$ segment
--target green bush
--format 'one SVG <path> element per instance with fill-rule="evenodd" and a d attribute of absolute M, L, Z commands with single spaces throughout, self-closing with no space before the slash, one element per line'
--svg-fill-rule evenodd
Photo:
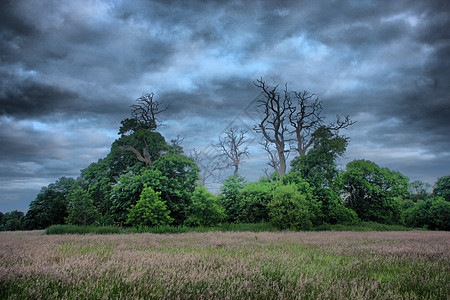
<path fill-rule="evenodd" d="M 269 212 L 268 205 L 272 200 L 273 196 L 273 192 L 276 187 L 276 183 L 260 182 L 253 182 L 245 185 L 240 191 L 239 196 L 240 200 L 239 205 L 239 210 L 238 221 L 244 223 L 248 223 L 269 222 Z"/>
<path fill-rule="evenodd" d="M 245 179 L 236 174 L 231 176 L 225 180 L 223 185 L 221 189 L 221 194 L 219 197 L 219 204 L 224 208 L 226 216 L 225 221 L 228 222 L 233 222 L 237 221 L 240 213 L 240 204 L 239 206 L 240 199 L 239 192 L 243 187 L 245 183 Z"/>
<path fill-rule="evenodd" d="M 282 229 L 304 230 L 308 230 L 312 229 L 313 225 L 318 225 L 314 223 L 317 219 L 317 215 L 320 214 L 320 205 L 314 199 L 310 198 L 298 191 L 296 185 L 291 184 L 291 185 L 280 186 L 273 192 L 273 200 L 268 204 L 270 220 L 277 228 Z"/>
<path fill-rule="evenodd" d="M 439 177 L 433 188 L 433 195 L 438 197 L 442 197 L 445 201 L 450 201 L 450 175 Z"/>
<path fill-rule="evenodd" d="M 382 224 L 374 222 L 361 222 L 354 224 L 334 224 L 334 225 L 326 223 L 320 225 L 314 228 L 315 231 L 360 231 L 358 232 L 365 231 L 409 231 L 414 229 L 413 228 L 407 227 L 400 225 L 390 225 Z"/>
<path fill-rule="evenodd" d="M 170 217 L 170 212 L 167 208 L 165 201 L 162 201 L 160 197 L 161 193 L 160 192 L 156 193 L 151 187 L 147 187 L 145 184 L 140 196 L 140 200 L 134 205 L 129 208 L 129 212 L 127 220 L 127 224 L 138 226 L 161 226 L 170 224 L 174 219 Z"/>
<path fill-rule="evenodd" d="M 358 222 L 358 216 L 355 211 L 349 208 L 345 207 L 337 193 L 332 190 L 324 188 L 315 188 L 314 193 L 318 199 L 322 204 L 323 222 L 331 224 L 354 224 Z"/>
<path fill-rule="evenodd" d="M 68 196 L 68 204 L 67 208 L 68 214 L 67 218 L 65 219 L 67 223 L 71 224 L 87 226 L 93 224 L 100 216 L 100 215 L 97 209 L 94 205 L 92 199 L 90 199 L 88 192 L 79 188 L 72 191 Z"/>
<path fill-rule="evenodd" d="M 421 200 L 417 202 L 415 206 L 410 208 L 405 212 L 406 216 L 406 225 L 414 227 L 424 227 L 433 230 L 450 230 L 450 203 L 446 201 L 441 197 L 433 197 L 423 201 Z"/>
<path fill-rule="evenodd" d="M 217 199 L 214 195 L 210 193 L 202 186 L 197 187 L 193 194 L 192 198 L 192 202 L 188 209 L 185 225 L 190 226 L 214 226 L 220 223 L 225 218 L 225 214 L 224 210 L 218 203 Z"/>

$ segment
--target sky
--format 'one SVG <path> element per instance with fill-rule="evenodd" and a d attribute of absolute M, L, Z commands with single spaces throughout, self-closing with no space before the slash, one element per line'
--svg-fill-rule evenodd
<path fill-rule="evenodd" d="M 450 21 L 450 3 L 446 1 L 204 1 L 169 1 L 69 0 L 65 1 L 1 0 L 0 5 L 0 211 L 20 210 L 25 212 L 41 188 L 64 176 L 77 177 L 82 169 L 108 154 L 123 119 L 130 115 L 130 107 L 142 94 L 154 92 L 155 100 L 171 105 L 160 117 L 164 125 L 158 128 L 168 141 L 180 135 L 186 154 L 193 148 L 208 151 L 228 127 L 238 127 L 248 130 L 249 159 L 241 168 L 242 175 L 252 182 L 262 176 L 268 159 L 257 141 L 259 137 L 251 130 L 258 120 L 252 113 L 259 91 L 253 82 L 262 77 L 270 86 L 287 84 L 290 90 L 312 92 L 323 101 L 323 114 L 328 122 L 335 120 L 336 114 L 349 116 L 357 123 L 341 133 L 351 138 L 345 156 L 339 163 L 341 167 L 354 159 L 366 159 L 403 174 L 411 179 L 434 183 L 437 178 L 450 174 Z"/>

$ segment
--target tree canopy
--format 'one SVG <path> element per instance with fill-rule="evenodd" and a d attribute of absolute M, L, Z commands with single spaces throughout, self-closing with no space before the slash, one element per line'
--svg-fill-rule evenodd
<path fill-rule="evenodd" d="M 26 215 L 16 211 L 0 214 L 0 230 L 43 229 L 55 224 L 138 226 L 159 226 L 163 225 L 186 226 L 215 226 L 222 223 L 244 223 L 269 222 L 281 229 L 308 230 L 325 224 L 354 224 L 360 221 L 369 221 L 387 224 L 402 224 L 439 230 L 449 230 L 450 176 L 439 177 L 430 194 L 427 190 L 431 185 L 420 181 L 409 183 L 409 179 L 400 173 L 379 166 L 374 162 L 366 160 L 356 160 L 346 164 L 346 171 L 338 169 L 338 161 L 344 154 L 349 142 L 348 138 L 339 134 L 339 130 L 354 124 L 348 117 L 326 125 L 321 115 L 322 103 L 318 98 L 307 92 L 288 91 L 286 85 L 283 93 L 277 92 L 277 87 L 269 88 L 261 78 L 256 84 L 262 91 L 262 97 L 258 102 L 265 112 L 263 119 L 255 128 L 263 137 L 263 143 L 269 155 L 271 165 L 276 171 L 254 182 L 248 182 L 238 172 L 244 161 L 250 154 L 245 144 L 245 132 L 233 128 L 227 131 L 224 138 L 220 137 L 218 146 L 224 159 L 217 164 L 201 163 L 200 152 L 194 150 L 192 157 L 185 156 L 181 144 L 182 139 L 178 137 L 168 144 L 164 136 L 157 130 L 161 122 L 158 118 L 167 108 L 154 100 L 154 94 L 147 94 L 139 98 L 131 108 L 131 117 L 121 121 L 120 136 L 112 143 L 109 154 L 85 168 L 77 179 L 63 177 L 43 188 L 32 202 Z M 202 185 L 215 171 L 224 167 L 233 167 L 235 174 L 225 180 L 218 195 L 213 195 Z M 288 171 L 286 164 L 288 153 L 297 153 Z"/>
<path fill-rule="evenodd" d="M 346 206 L 352 209 L 357 213 L 359 218 L 366 221 L 370 221 L 395 224 L 401 221 L 402 217 L 399 203 L 396 198 L 407 196 L 409 184 L 408 179 L 400 173 L 392 171 L 386 168 L 381 168 L 373 162 L 364 160 L 357 160 L 347 164 L 347 171 L 342 175 L 343 179 L 344 189 L 347 193 L 345 201 Z"/>

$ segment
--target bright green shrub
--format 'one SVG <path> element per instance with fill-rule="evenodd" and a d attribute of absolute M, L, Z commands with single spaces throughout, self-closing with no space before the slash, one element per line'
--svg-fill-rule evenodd
<path fill-rule="evenodd" d="M 193 194 L 192 198 L 192 202 L 188 209 L 185 225 L 190 226 L 212 226 L 216 225 L 221 222 L 225 217 L 225 213 L 223 208 L 217 204 L 217 198 L 206 190 L 207 189 L 202 186 L 197 187 Z"/>
<path fill-rule="evenodd" d="M 222 193 L 219 197 L 219 201 L 220 205 L 224 208 L 226 216 L 225 221 L 228 222 L 237 222 L 240 212 L 240 198 L 239 194 L 245 183 L 245 179 L 236 174 L 226 179 L 221 189 Z"/>
<path fill-rule="evenodd" d="M 312 229 L 313 225 L 316 225 L 317 215 L 320 214 L 320 204 L 313 199 L 307 197 L 307 194 L 303 194 L 297 190 L 297 188 L 294 184 L 289 185 L 279 186 L 273 193 L 273 200 L 268 205 L 270 221 L 277 227 L 281 229 L 308 230 Z"/>
<path fill-rule="evenodd" d="M 267 222 L 269 219 L 269 214 L 268 205 L 272 200 L 273 196 L 273 192 L 276 187 L 276 183 L 260 182 L 253 182 L 245 185 L 241 190 L 239 195 L 240 201 L 239 206 L 240 210 L 238 220 L 242 223 L 250 223 Z"/>
<path fill-rule="evenodd" d="M 130 207 L 128 216 L 127 220 L 127 224 L 135 226 L 156 226 L 167 225 L 174 221 L 170 216 L 170 211 L 168 210 L 165 202 L 161 200 L 159 192 L 157 193 L 151 188 L 144 185 L 144 189 L 143 189 L 138 202 Z"/>

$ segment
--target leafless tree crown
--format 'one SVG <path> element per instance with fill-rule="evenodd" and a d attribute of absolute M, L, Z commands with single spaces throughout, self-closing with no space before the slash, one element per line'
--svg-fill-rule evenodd
<path fill-rule="evenodd" d="M 262 90 L 262 96 L 257 102 L 257 106 L 263 110 L 263 117 L 260 123 L 254 126 L 254 130 L 262 135 L 262 145 L 267 152 L 269 157 L 269 165 L 277 171 L 282 177 L 286 172 L 286 162 L 290 152 L 294 151 L 300 156 L 305 155 L 314 142 L 311 138 L 312 133 L 320 127 L 324 125 L 324 118 L 321 114 L 322 110 L 322 103 L 317 96 L 306 91 L 301 92 L 289 91 L 286 83 L 282 96 L 277 90 L 279 86 L 270 87 L 260 78 L 254 84 Z M 355 123 L 347 115 L 343 118 L 337 116 L 336 121 L 327 125 L 329 129 L 336 132 L 341 129 L 347 128 Z"/>
<path fill-rule="evenodd" d="M 246 140 L 245 134 L 246 136 L 247 131 L 243 130 L 239 130 L 236 128 L 229 128 L 225 133 L 225 137 L 219 138 L 219 142 L 216 146 L 221 153 L 222 161 L 226 162 L 226 167 L 234 167 L 234 174 L 238 173 L 240 165 L 244 164 L 245 158 L 249 157 L 249 150 L 247 146 L 244 147 Z"/>
<path fill-rule="evenodd" d="M 225 163 L 222 159 L 219 154 L 211 156 L 207 156 L 202 150 L 198 150 L 194 148 L 190 152 L 190 156 L 196 164 L 200 169 L 199 176 L 200 176 L 200 180 L 198 183 L 204 186 L 210 183 L 216 183 L 211 181 L 211 179 L 217 177 L 217 173 L 219 173 L 225 169 Z"/>
<path fill-rule="evenodd" d="M 148 125 L 153 125 L 155 128 L 162 123 L 158 120 L 157 115 L 167 110 L 169 106 L 160 107 L 161 105 L 159 102 L 154 100 L 154 93 L 147 93 L 136 100 L 137 104 L 131 105 L 132 112 L 131 113 L 132 117 L 137 120 L 141 123 Z"/>

